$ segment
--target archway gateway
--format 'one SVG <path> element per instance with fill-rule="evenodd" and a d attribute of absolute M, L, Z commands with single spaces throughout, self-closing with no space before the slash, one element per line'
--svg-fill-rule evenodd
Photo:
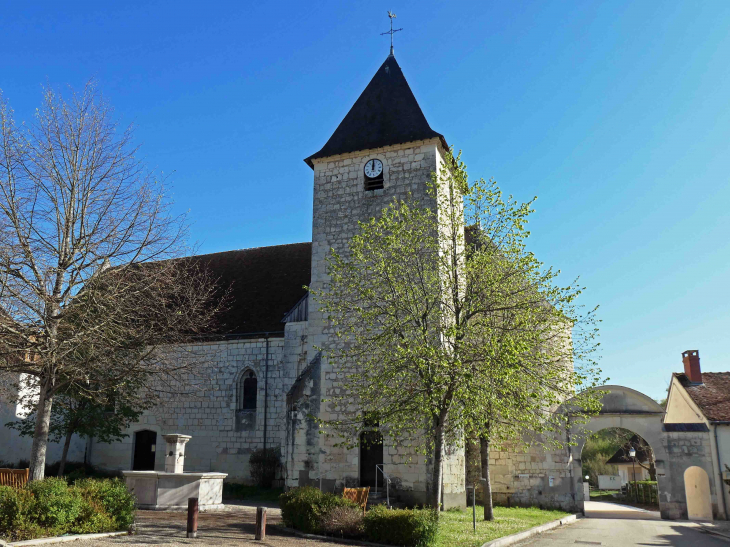
<path fill-rule="evenodd" d="M 581 454 L 586 441 L 585 430 L 593 432 L 608 428 L 622 428 L 635 432 L 651 446 L 655 459 L 660 514 L 662 519 L 678 519 L 709 520 L 722 517 L 722 508 L 718 507 L 717 494 L 719 488 L 714 480 L 710 480 L 714 473 L 709 430 L 704 423 L 664 423 L 665 411 L 656 401 L 637 391 L 623 386 L 605 385 L 594 389 L 607 392 L 603 397 L 601 411 L 586 424 L 571 426 L 568 432 L 569 437 L 576 440 L 577 446 L 569 447 L 568 458 L 575 509 L 585 509 L 584 500 Z M 571 401 L 562 404 L 562 410 L 569 414 Z"/>
<path fill-rule="evenodd" d="M 591 419 L 587 425 L 572 427 L 569 433 L 571 437 L 577 439 L 577 446 L 571 447 L 571 457 L 572 475 L 577 481 L 576 490 L 577 505 L 585 511 L 583 489 L 582 462 L 580 458 L 586 441 L 585 431 L 597 432 L 606 429 L 626 429 L 638 435 L 652 448 L 655 461 L 659 498 L 659 509 L 665 519 L 662 500 L 666 498 L 668 484 L 665 474 L 665 466 L 668 458 L 662 425 L 664 410 L 656 401 L 637 391 L 623 386 L 607 385 L 595 389 L 608 392 L 602 398 L 603 405 L 599 414 Z"/>

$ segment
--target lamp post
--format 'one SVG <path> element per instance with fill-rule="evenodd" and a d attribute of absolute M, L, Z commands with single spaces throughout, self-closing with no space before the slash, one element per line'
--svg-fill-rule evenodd
<path fill-rule="evenodd" d="M 629 451 L 629 455 L 632 459 L 632 472 L 634 484 L 635 502 L 638 503 L 638 497 L 636 480 L 635 471 L 635 461 L 636 451 L 634 447 L 631 447 Z"/>

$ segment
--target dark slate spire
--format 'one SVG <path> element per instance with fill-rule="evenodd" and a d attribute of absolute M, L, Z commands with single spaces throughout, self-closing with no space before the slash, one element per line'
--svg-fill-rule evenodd
<path fill-rule="evenodd" d="M 431 129 L 408 84 L 394 56 L 390 54 L 322 149 L 304 160 L 313 168 L 312 160 L 335 155 L 438 137 L 446 147 L 445 137 Z"/>

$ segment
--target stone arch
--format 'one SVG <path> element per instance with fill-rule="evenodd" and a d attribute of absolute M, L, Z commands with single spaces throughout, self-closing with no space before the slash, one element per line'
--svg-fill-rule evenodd
<path fill-rule="evenodd" d="M 570 431 L 571 437 L 575 439 L 577 444 L 573 452 L 579 458 L 584 446 L 586 431 L 596 432 L 608 428 L 614 428 L 618 427 L 629 430 L 637 434 L 650 444 L 658 462 L 666 460 L 666 450 L 663 442 L 662 421 L 664 410 L 657 402 L 644 394 L 630 388 L 614 385 L 607 385 L 593 388 L 597 391 L 608 391 L 602 398 L 603 407 L 599 414 L 592 418 L 585 426 L 571 426 Z M 570 400 L 562 405 L 562 410 L 569 410 Z"/>
<path fill-rule="evenodd" d="M 570 425 L 569 430 L 569 437 L 575 440 L 576 446 L 569 447 L 569 457 L 572 469 L 572 476 L 575 481 L 574 488 L 577 509 L 583 509 L 583 483 L 581 455 L 589 432 L 595 432 L 608 428 L 621 428 L 629 430 L 643 438 L 650 446 L 655 457 L 660 509 L 663 516 L 667 513 L 663 507 L 670 497 L 669 492 L 670 482 L 664 475 L 668 454 L 662 424 L 664 409 L 655 401 L 646 395 L 628 387 L 615 385 L 606 385 L 593 388 L 597 391 L 605 391 L 602 400 L 602 410 L 585 425 Z M 569 412 L 571 400 L 567 400 L 561 407 L 560 411 Z"/>
<path fill-rule="evenodd" d="M 710 484 L 708 474 L 704 469 L 698 466 L 691 466 L 686 469 L 684 473 L 684 484 L 688 516 L 688 520 L 712 521 L 713 517 Z"/>

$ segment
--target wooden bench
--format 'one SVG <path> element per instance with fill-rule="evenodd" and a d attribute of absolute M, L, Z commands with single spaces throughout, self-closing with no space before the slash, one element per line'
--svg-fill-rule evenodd
<path fill-rule="evenodd" d="M 366 509 L 369 493 L 370 487 L 365 487 L 361 488 L 344 488 L 343 494 L 343 498 L 350 500 L 362 507 L 364 514 Z"/>
<path fill-rule="evenodd" d="M 8 486 L 17 488 L 21 488 L 27 484 L 29 476 L 29 469 L 14 469 L 0 468 L 0 486 Z"/>

